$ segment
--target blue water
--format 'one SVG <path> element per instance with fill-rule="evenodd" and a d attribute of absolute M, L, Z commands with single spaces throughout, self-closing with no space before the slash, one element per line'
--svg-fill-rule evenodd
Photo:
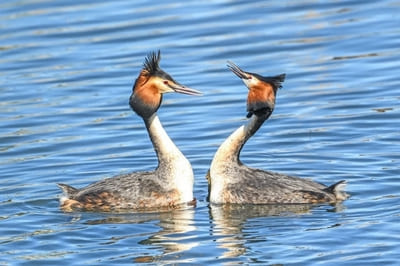
<path fill-rule="evenodd" d="M 399 106 L 400 32 L 400 2 L 396 0 L 370 1 L 171 1 L 155 4 L 151 1 L 9 1 L 0 4 L 0 265 L 100 265 L 141 263 L 160 264 L 252 264 L 313 265 L 317 264 L 364 265 L 368 264 L 397 265 L 400 258 L 400 166 L 400 110 Z M 203 98 L 172 94 L 166 96 L 158 114 L 168 133 L 191 162 L 195 172 L 195 195 L 198 200 L 197 207 L 166 213 L 140 214 L 64 213 L 59 209 L 57 181 L 81 187 L 106 177 L 133 171 L 151 170 L 156 167 L 156 158 L 142 121 L 129 109 L 128 100 L 132 86 L 147 53 L 158 49 L 162 51 L 161 66 L 179 82 L 204 92 Z M 244 148 L 241 159 L 250 166 L 313 179 L 328 184 L 346 178 L 351 198 L 339 205 L 254 207 L 211 206 L 207 201 L 207 183 L 205 176 L 216 149 L 231 132 L 245 122 L 247 89 L 226 67 L 226 60 L 231 60 L 247 71 L 268 75 L 287 73 L 287 78 L 278 94 L 274 114 Z"/>

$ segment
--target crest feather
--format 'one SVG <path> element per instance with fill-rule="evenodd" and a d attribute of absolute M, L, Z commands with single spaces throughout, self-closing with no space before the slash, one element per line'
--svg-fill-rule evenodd
<path fill-rule="evenodd" d="M 277 93 L 276 92 L 278 88 L 282 88 L 282 83 L 284 82 L 286 75 L 285 73 L 275 76 L 270 77 L 266 77 L 253 73 L 251 74 L 255 76 L 260 80 L 263 81 L 272 85 L 275 93 Z"/>
<path fill-rule="evenodd" d="M 159 63 L 161 58 L 161 54 L 159 49 L 157 53 L 155 52 L 149 53 L 145 59 L 144 65 L 144 69 L 149 72 L 150 75 L 155 74 L 159 69 Z"/>

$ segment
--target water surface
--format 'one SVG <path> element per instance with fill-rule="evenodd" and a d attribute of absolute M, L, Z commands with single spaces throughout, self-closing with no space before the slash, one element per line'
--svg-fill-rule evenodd
<path fill-rule="evenodd" d="M 399 206 L 400 114 L 399 108 L 400 30 L 400 2 L 395 0 L 373 1 L 172 1 L 154 4 L 150 1 L 73 2 L 69 1 L 26 1 L 3 1 L 0 6 L 0 265 L 60 265 L 108 265 L 112 263 L 191 264 L 221 264 L 252 263 L 293 265 L 312 264 L 397 264 L 400 252 Z M 165 213 L 140 214 L 64 213 L 58 207 L 59 190 L 55 184 L 59 182 L 81 187 L 106 177 L 133 171 L 151 170 L 156 167 L 156 158 L 142 121 L 129 109 L 128 100 L 132 86 L 147 53 L 158 49 L 162 51 L 161 66 L 179 82 L 204 92 L 204 97 L 166 94 L 159 116 L 168 133 L 191 162 L 195 172 L 195 195 L 198 200 L 197 207 Z M 339 205 L 297 206 L 211 206 L 207 201 L 207 183 L 205 176 L 216 149 L 233 130 L 245 122 L 246 87 L 226 67 L 226 60 L 231 60 L 247 71 L 268 75 L 287 73 L 287 79 L 279 92 L 274 114 L 242 150 L 242 160 L 250 166 L 313 179 L 328 185 L 346 178 L 351 198 Z"/>

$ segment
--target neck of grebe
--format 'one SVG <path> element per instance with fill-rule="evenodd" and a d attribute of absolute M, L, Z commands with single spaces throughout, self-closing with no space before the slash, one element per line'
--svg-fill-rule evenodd
<path fill-rule="evenodd" d="M 182 167 L 185 167 L 187 159 L 177 147 L 168 135 L 162 125 L 156 113 L 148 119 L 144 120 L 151 140 L 158 158 L 159 168 L 167 165 L 176 165 L 180 163 L 180 161 L 184 161 Z"/>
<path fill-rule="evenodd" d="M 246 124 L 241 126 L 230 135 L 222 144 L 217 151 L 214 157 L 211 168 L 213 170 L 213 166 L 222 165 L 226 166 L 234 164 L 241 164 L 239 157 L 240 156 L 240 152 L 244 145 L 248 140 L 260 127 L 266 119 L 266 117 L 262 115 L 261 116 L 253 115 L 250 120 Z"/>
<path fill-rule="evenodd" d="M 211 163 L 209 179 L 211 191 L 209 201 L 215 203 L 224 203 L 224 191 L 229 183 L 234 183 L 242 178 L 236 173 L 235 168 L 242 166 L 239 158 L 241 149 L 250 137 L 258 130 L 265 120 L 265 117 L 262 118 L 254 114 L 249 121 L 244 125 L 241 126 L 230 135 L 222 144 L 218 149 Z"/>
<path fill-rule="evenodd" d="M 169 189 L 178 189 L 181 194 L 181 199 L 186 202 L 193 200 L 193 190 L 194 177 L 192 168 L 190 163 L 173 142 L 164 129 L 156 113 L 155 113 L 148 119 L 144 119 L 148 132 L 158 158 L 158 165 L 156 172 L 161 180 L 166 180 L 167 182 L 163 183 L 166 190 L 170 185 Z"/>

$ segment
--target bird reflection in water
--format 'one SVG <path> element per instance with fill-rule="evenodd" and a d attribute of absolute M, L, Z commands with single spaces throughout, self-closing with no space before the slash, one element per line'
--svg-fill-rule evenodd
<path fill-rule="evenodd" d="M 145 246 L 153 246 L 149 252 L 150 255 L 145 255 L 143 251 L 139 254 L 132 253 L 132 261 L 135 263 L 152 263 L 154 262 L 166 264 L 180 262 L 182 262 L 181 256 L 186 252 L 197 246 L 199 244 L 194 240 L 190 241 L 191 236 L 190 232 L 196 230 L 194 223 L 194 207 L 186 207 L 188 208 L 164 212 L 154 213 L 108 214 L 107 213 L 105 218 L 89 220 L 84 223 L 92 225 L 105 224 L 131 224 L 150 223 L 153 221 L 159 221 L 156 225 L 160 227 L 160 230 L 151 234 L 148 238 L 141 240 L 138 244 Z M 119 241 L 122 238 L 127 238 L 131 237 L 131 233 L 127 233 L 127 235 L 117 238 L 114 236 L 110 236 L 110 241 L 115 242 Z M 154 250 L 162 250 L 160 254 L 154 255 Z M 130 256 L 128 253 L 123 256 Z"/>
<path fill-rule="evenodd" d="M 219 259 L 228 259 L 237 258 L 247 253 L 247 249 L 248 243 L 256 238 L 259 240 L 260 235 L 257 229 L 257 235 L 249 235 L 248 230 L 252 228 L 250 220 L 254 218 L 265 218 L 266 224 L 262 227 L 268 227 L 268 218 L 277 217 L 287 217 L 288 219 L 293 218 L 310 213 L 312 208 L 318 207 L 318 205 L 306 204 L 268 204 L 264 205 L 242 204 L 221 204 L 223 205 L 210 204 L 210 218 L 213 223 L 211 231 L 213 236 L 217 239 L 216 241 L 219 247 L 226 251 Z M 330 208 L 326 211 L 341 211 L 343 207 L 342 203 L 338 203 L 334 204 L 331 204 L 332 208 Z M 263 241 L 268 238 L 268 235 L 262 235 Z"/>
<path fill-rule="evenodd" d="M 158 246 L 163 248 L 163 251 L 161 255 L 139 256 L 134 259 L 135 262 L 147 263 L 154 262 L 166 264 L 182 263 L 186 261 L 182 257 L 184 253 L 199 245 L 193 236 L 193 241 L 186 241 L 191 238 L 190 232 L 196 230 L 194 223 L 194 209 L 187 209 L 166 213 L 160 220 L 159 226 L 163 229 L 148 238 L 140 242 L 141 245 Z"/>

